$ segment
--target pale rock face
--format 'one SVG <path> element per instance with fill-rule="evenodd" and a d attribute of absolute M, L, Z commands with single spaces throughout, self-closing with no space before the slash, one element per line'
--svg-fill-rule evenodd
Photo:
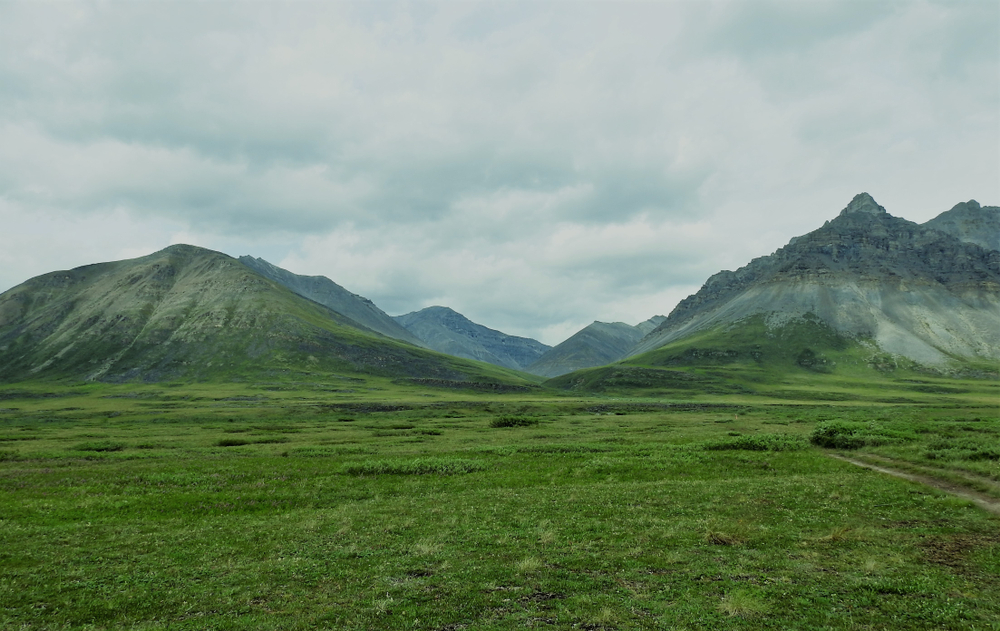
<path fill-rule="evenodd" d="M 1000 251 L 981 246 L 997 240 L 996 208 L 981 208 L 975 201 L 962 204 L 922 226 L 891 216 L 865 192 L 855 197 L 837 218 L 817 230 L 797 238 L 770 256 L 762 257 L 735 271 L 724 271 L 710 277 L 700 291 L 682 301 L 664 321 L 631 350 L 630 356 L 650 351 L 699 331 L 761 314 L 774 323 L 813 314 L 843 335 L 875 343 L 881 350 L 931 366 L 945 367 L 957 359 L 1000 361 Z"/>
<path fill-rule="evenodd" d="M 959 204 L 923 225 L 949 234 L 964 242 L 973 243 L 987 249 L 1000 250 L 1000 207 L 994 206 L 983 207 L 975 200 L 971 200 Z"/>

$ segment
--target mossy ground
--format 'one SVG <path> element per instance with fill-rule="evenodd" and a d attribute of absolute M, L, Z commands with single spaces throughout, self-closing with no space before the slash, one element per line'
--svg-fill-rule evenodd
<path fill-rule="evenodd" d="M 510 629 L 514 628 L 617 629 L 1000 629 L 1000 523 L 996 517 L 943 493 L 834 460 L 808 440 L 820 425 L 839 421 L 857 429 L 864 443 L 852 452 L 998 480 L 998 461 L 972 456 L 1000 443 L 995 382 L 901 382 L 867 389 L 851 381 L 766 383 L 769 394 L 685 392 L 668 397 L 588 395 L 542 390 L 504 394 L 426 387 L 386 379 L 354 377 L 333 381 L 156 386 L 23 384 L 0 388 L 0 627 L 16 629 Z M 839 389 L 843 400 L 792 399 L 792 393 L 826 392 Z"/>

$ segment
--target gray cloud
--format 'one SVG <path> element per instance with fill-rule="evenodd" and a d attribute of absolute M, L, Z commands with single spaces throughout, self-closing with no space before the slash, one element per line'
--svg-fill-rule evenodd
<path fill-rule="evenodd" d="M 0 5 L 0 214 L 5 230 L 0 289 L 51 269 L 151 251 L 181 239 L 237 254 L 265 255 L 301 273 L 324 274 L 395 313 L 443 302 L 488 325 L 552 342 L 595 319 L 641 320 L 665 311 L 717 269 L 737 267 L 830 219 L 855 193 L 866 189 L 894 214 L 922 221 L 969 197 L 996 204 L 1000 97 L 996 48 L 1000 10 L 994 2 L 749 2 L 699 3 L 8 3 Z"/>

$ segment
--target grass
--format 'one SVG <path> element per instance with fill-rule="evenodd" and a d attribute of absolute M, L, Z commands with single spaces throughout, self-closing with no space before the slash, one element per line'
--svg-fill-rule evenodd
<path fill-rule="evenodd" d="M 326 383 L 193 384 L 180 386 L 20 384 L 0 392 L 0 629 L 506 629 L 531 627 L 561 629 L 987 629 L 1000 627 L 1000 541 L 997 518 L 947 494 L 834 460 L 811 438 L 830 433 L 860 438 L 852 456 L 879 458 L 987 481 L 1000 479 L 999 462 L 989 456 L 1000 442 L 1000 425 L 991 382 L 952 382 L 955 392 L 920 393 L 917 405 L 865 401 L 869 389 L 843 387 L 860 398 L 832 402 L 735 393 L 642 398 L 544 391 L 503 394 L 432 388 L 372 378 L 351 381 L 350 393 Z M 882 390 L 886 398 L 908 391 L 902 383 Z"/>

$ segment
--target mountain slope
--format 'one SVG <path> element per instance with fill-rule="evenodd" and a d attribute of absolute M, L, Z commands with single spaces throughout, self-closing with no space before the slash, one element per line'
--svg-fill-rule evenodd
<path fill-rule="evenodd" d="M 263 276 L 281 284 L 295 293 L 325 306 L 372 330 L 392 338 L 408 342 L 423 347 L 423 343 L 368 299 L 352 293 L 324 276 L 304 276 L 295 274 L 272 264 L 261 258 L 241 256 L 239 261 Z"/>
<path fill-rule="evenodd" d="M 994 362 L 1000 360 L 1000 252 L 961 240 L 945 232 L 891 216 L 867 194 L 860 194 L 833 220 L 817 230 L 796 239 L 769 256 L 759 258 L 734 272 L 725 270 L 711 277 L 697 293 L 680 302 L 670 315 L 629 353 L 638 362 L 649 352 L 710 330 L 723 331 L 755 316 L 761 317 L 771 331 L 812 317 L 837 334 L 889 354 L 904 357 L 924 365 L 946 367 L 956 360 Z"/>
<path fill-rule="evenodd" d="M 422 341 L 431 349 L 458 357 L 487 362 L 499 366 L 522 370 L 551 347 L 532 339 L 508 335 L 472 322 L 462 315 L 446 307 L 432 306 L 419 311 L 395 317 L 396 321 Z"/>
<path fill-rule="evenodd" d="M 561 343 L 549 350 L 526 368 L 526 372 L 547 377 L 554 377 L 585 368 L 607 364 L 622 358 L 647 334 L 651 332 L 665 317 L 658 316 L 634 326 L 619 322 L 614 323 L 594 322 Z"/>
<path fill-rule="evenodd" d="M 979 203 L 974 200 L 958 204 L 951 209 L 934 218 L 923 225 L 949 234 L 964 242 L 976 244 L 986 249 L 1000 250 L 1000 207 L 993 206 L 981 207 Z"/>
<path fill-rule="evenodd" d="M 0 295 L 0 382 L 40 378 L 86 379 L 103 381 L 244 378 L 250 375 L 277 377 L 318 372 L 368 374 L 454 380 L 500 380 L 512 378 L 491 367 L 451 358 L 387 338 L 329 309 L 297 295 L 222 253 L 179 244 L 143 258 L 92 265 L 38 276 Z"/>

